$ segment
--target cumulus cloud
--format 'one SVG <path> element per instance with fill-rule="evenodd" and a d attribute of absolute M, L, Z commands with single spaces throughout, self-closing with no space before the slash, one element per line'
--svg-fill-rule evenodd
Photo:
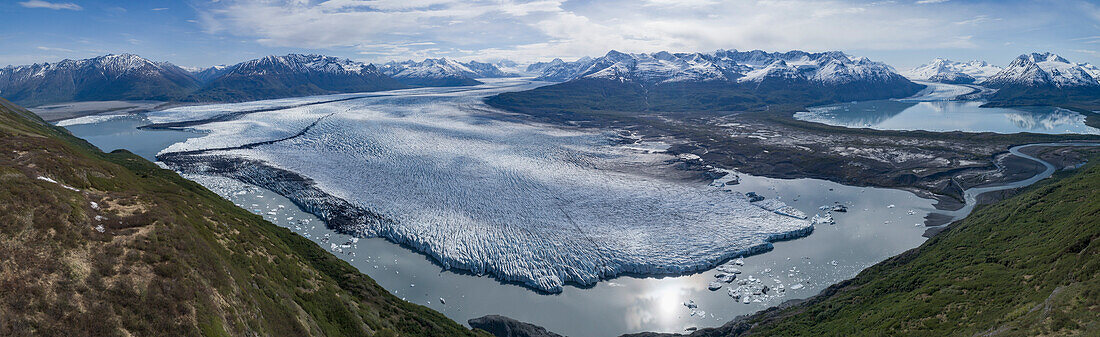
<path fill-rule="evenodd" d="M 948 12 L 921 4 L 946 1 L 924 0 L 917 2 L 829 0 L 757 0 L 732 2 L 707 0 L 621 0 L 575 3 L 562 0 L 473 0 L 332 0 L 320 2 L 304 0 L 223 0 L 199 8 L 199 22 L 206 32 L 251 38 L 266 46 L 305 48 L 352 48 L 367 60 L 436 56 L 459 58 L 507 58 L 527 60 L 604 54 L 609 48 L 627 52 L 678 51 L 707 51 L 722 48 L 780 50 L 800 49 L 811 50 L 887 50 L 979 48 L 981 31 L 999 20 L 988 16 L 976 16 L 983 9 L 960 7 Z M 947 6 L 964 6 L 951 2 Z"/>
<path fill-rule="evenodd" d="M 31 0 L 18 3 L 23 7 L 30 8 L 43 8 L 57 10 L 71 10 L 78 11 L 83 9 L 82 7 L 74 3 L 55 3 L 39 0 Z"/>

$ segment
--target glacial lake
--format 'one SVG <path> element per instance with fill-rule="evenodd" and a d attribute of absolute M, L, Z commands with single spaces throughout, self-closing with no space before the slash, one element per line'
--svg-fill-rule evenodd
<path fill-rule="evenodd" d="M 1050 107 L 980 108 L 984 102 L 976 101 L 951 101 L 878 100 L 843 103 L 810 108 L 804 112 L 799 112 L 794 115 L 796 119 L 844 127 L 886 130 L 921 130 L 942 132 L 949 131 L 1016 133 L 1024 132 L 1054 134 L 1098 134 L 1100 130 L 1085 125 L 1085 116 L 1067 109 Z"/>
<path fill-rule="evenodd" d="M 110 152 L 117 149 L 124 149 L 151 161 L 156 161 L 155 154 L 173 144 L 202 135 L 194 132 L 171 130 L 146 130 L 137 128 L 150 123 L 141 115 L 107 115 L 105 116 L 90 116 L 62 121 L 58 125 L 63 126 L 76 136 L 84 139 L 106 152 Z M 79 123 L 81 118 L 85 121 L 97 121 L 92 123 L 69 124 L 73 123 Z"/>
<path fill-rule="evenodd" d="M 768 199 L 778 199 L 810 216 L 823 213 L 819 206 L 843 204 L 849 212 L 832 212 L 836 224 L 818 224 L 810 235 L 794 240 L 775 242 L 773 250 L 745 258 L 738 279 L 755 278 L 772 288 L 770 295 L 746 304 L 731 298 L 725 291 L 736 282 L 715 291 L 708 290 L 708 284 L 715 280 L 713 270 L 686 275 L 651 277 L 625 275 L 601 281 L 590 287 L 567 286 L 558 294 L 539 293 L 521 285 L 499 282 L 493 278 L 445 269 L 427 256 L 381 238 L 357 239 L 328 230 L 320 219 L 299 209 L 289 199 L 267 190 L 222 177 L 197 175 L 187 176 L 244 208 L 310 239 L 355 266 L 397 296 L 411 302 L 428 306 L 459 322 L 489 314 L 499 314 L 540 325 L 560 334 L 571 336 L 611 336 L 640 331 L 682 332 L 689 328 L 718 326 L 740 315 L 749 314 L 789 300 L 809 297 L 836 282 L 853 277 L 862 269 L 922 244 L 923 217 L 934 210 L 931 201 L 900 190 L 855 187 L 814 179 L 782 180 L 739 174 L 740 184 L 720 187 L 731 192 L 755 192 Z M 124 148 L 148 158 L 171 145 L 202 134 L 177 131 L 136 130 L 145 120 L 139 116 L 127 118 L 109 118 L 86 124 L 67 125 L 68 130 L 105 150 Z M 690 301 L 698 306 L 694 311 L 683 304 Z M 784 285 L 785 292 L 777 291 L 779 284 Z"/>

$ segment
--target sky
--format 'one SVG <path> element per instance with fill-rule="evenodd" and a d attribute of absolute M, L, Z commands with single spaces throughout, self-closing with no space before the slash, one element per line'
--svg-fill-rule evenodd
<path fill-rule="evenodd" d="M 784 51 L 795 49 L 809 51 L 839 50 L 907 69 L 938 57 L 960 60 L 978 59 L 1004 66 L 1019 54 L 1050 50 L 1074 62 L 1100 63 L 1100 1 L 1073 0 L 997 1 L 933 0 L 862 1 L 834 0 L 531 0 L 175 0 L 112 1 L 92 0 L 5 0 L 0 3 L 0 66 L 85 58 L 111 53 L 134 53 L 150 59 L 194 67 L 234 63 L 273 54 L 318 53 L 369 62 L 437 57 L 489 61 L 510 59 L 521 63 L 602 55 L 612 49 L 624 52 L 707 52 L 721 49 Z"/>

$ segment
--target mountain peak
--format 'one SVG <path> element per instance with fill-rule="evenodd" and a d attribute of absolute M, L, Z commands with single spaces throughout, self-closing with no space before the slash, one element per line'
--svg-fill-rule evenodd
<path fill-rule="evenodd" d="M 1003 68 L 991 65 L 984 61 L 973 60 L 966 62 L 961 62 L 953 61 L 947 58 L 935 58 L 931 62 L 906 71 L 902 74 L 911 79 L 956 84 L 968 84 L 977 81 L 983 80 L 999 73 Z"/>
<path fill-rule="evenodd" d="M 1087 67 L 1072 63 L 1058 55 L 1050 52 L 1034 53 L 1020 55 L 1005 69 L 981 84 L 996 88 L 1012 87 L 1055 88 L 1100 87 L 1100 84 Z"/>
<path fill-rule="evenodd" d="M 1046 52 L 1040 53 L 1036 52 L 1036 53 L 1021 55 L 1020 57 L 1029 59 L 1030 61 L 1038 63 L 1041 62 L 1050 62 L 1069 63 L 1069 61 L 1065 59 L 1058 55 L 1051 52 Z"/>

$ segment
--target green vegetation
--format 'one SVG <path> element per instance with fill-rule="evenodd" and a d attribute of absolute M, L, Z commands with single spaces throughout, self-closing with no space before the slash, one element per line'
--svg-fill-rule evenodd
<path fill-rule="evenodd" d="M 239 208 L 201 186 L 127 152 L 104 153 L 9 102 L 0 99 L 0 257 L 0 336 L 153 336 L 176 335 L 194 336 L 311 335 L 342 336 L 454 336 L 485 335 L 461 326 L 433 310 L 398 299 L 350 265 L 316 246 L 310 241 Z"/>
<path fill-rule="evenodd" d="M 1015 197 L 980 209 L 945 232 L 931 239 L 920 247 L 868 268 L 853 279 L 831 287 L 818 296 L 803 303 L 784 308 L 774 308 L 718 328 L 698 330 L 693 336 L 971 336 L 1100 335 L 1100 196 L 1100 164 L 1091 164 L 1075 174 L 1063 172 Z"/>

